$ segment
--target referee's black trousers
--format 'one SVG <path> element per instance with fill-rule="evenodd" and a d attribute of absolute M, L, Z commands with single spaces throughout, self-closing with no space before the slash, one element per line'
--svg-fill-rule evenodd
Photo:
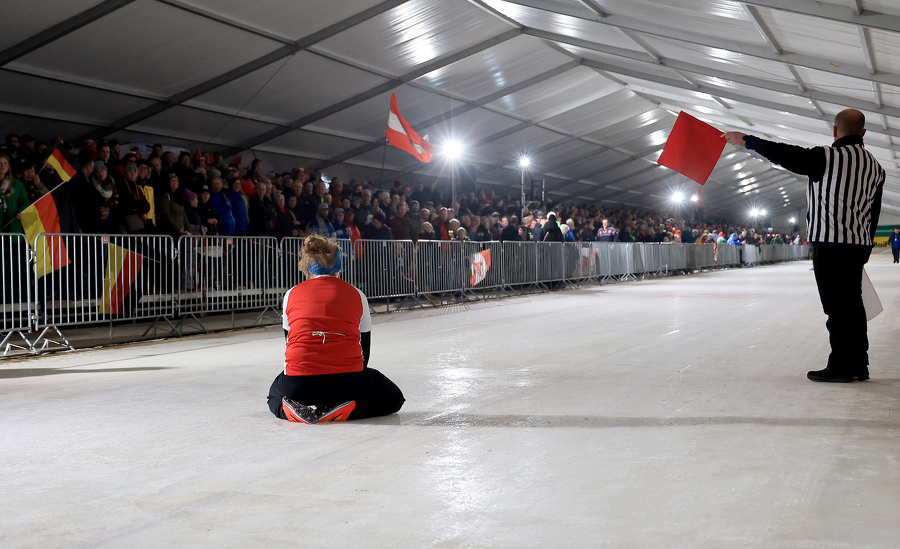
<path fill-rule="evenodd" d="M 826 324 L 829 334 L 831 350 L 826 367 L 839 371 L 854 372 L 868 366 L 868 345 L 866 315 L 862 299 L 862 278 L 863 266 L 867 262 L 871 252 L 871 247 L 854 245 L 838 245 L 834 246 L 812 246 L 813 265 L 819 294 L 823 309 L 828 318 Z"/>

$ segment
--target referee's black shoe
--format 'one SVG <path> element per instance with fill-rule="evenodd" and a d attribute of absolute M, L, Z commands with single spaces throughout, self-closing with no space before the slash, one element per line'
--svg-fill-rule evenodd
<path fill-rule="evenodd" d="M 814 371 L 809 371 L 807 375 L 809 380 L 818 382 L 847 383 L 853 382 L 856 377 L 853 372 L 836 370 L 831 368 L 826 367 L 825 369 Z M 868 379 L 868 375 L 866 372 L 866 379 Z"/>

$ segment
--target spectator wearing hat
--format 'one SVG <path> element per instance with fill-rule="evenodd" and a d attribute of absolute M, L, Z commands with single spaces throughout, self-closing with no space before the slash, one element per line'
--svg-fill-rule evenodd
<path fill-rule="evenodd" d="M 207 230 L 203 223 L 200 213 L 199 206 L 199 195 L 189 189 L 185 189 L 183 195 L 183 204 L 188 221 L 188 230 L 193 235 L 201 235 L 206 234 Z"/>
<path fill-rule="evenodd" d="M 318 203 L 316 214 L 307 226 L 307 230 L 309 234 L 318 234 L 327 237 L 335 237 L 335 230 L 328 219 L 329 209 L 329 205 L 325 202 Z"/>
<path fill-rule="evenodd" d="M 431 223 L 426 221 L 421 224 L 422 228 L 416 240 L 424 240 L 426 241 L 435 240 L 436 235 L 435 234 L 433 226 Z"/>
<path fill-rule="evenodd" d="M 542 227 L 542 235 L 541 237 L 543 242 L 564 242 L 564 237 L 558 224 L 555 213 L 552 212 L 548 214 L 547 221 Z"/>
<path fill-rule="evenodd" d="M 448 224 L 449 220 L 449 211 L 443 207 L 436 211 L 436 216 L 431 220 L 436 236 L 436 240 L 450 240 Z"/>
<path fill-rule="evenodd" d="M 190 222 L 180 198 L 184 196 L 184 191 L 180 190 L 180 180 L 174 171 L 169 174 L 169 188 L 157 197 L 157 207 L 158 227 L 161 232 L 177 239 L 182 235 L 190 235 Z"/>
<path fill-rule="evenodd" d="M 386 224 L 386 219 L 384 213 L 379 211 L 374 214 L 370 223 L 366 227 L 364 238 L 372 240 L 393 240 L 393 235 L 391 229 Z"/>
<path fill-rule="evenodd" d="M 221 235 L 234 235 L 236 225 L 231 201 L 223 190 L 223 182 L 221 178 L 214 178 L 210 181 L 209 188 L 210 196 L 208 201 L 211 209 L 214 214 L 217 221 L 216 225 L 217 233 Z"/>
<path fill-rule="evenodd" d="M 197 207 L 204 234 L 214 235 L 218 234 L 218 221 L 210 203 L 210 186 L 207 184 L 202 184 L 199 189 Z"/>
<path fill-rule="evenodd" d="M 335 236 L 339 239 L 349 239 L 350 235 L 347 224 L 344 222 L 345 216 L 345 210 L 339 207 L 333 210 L 331 223 L 335 231 Z"/>
<path fill-rule="evenodd" d="M 244 236 L 249 234 L 249 214 L 247 204 L 241 191 L 243 182 L 240 178 L 235 178 L 230 181 L 231 187 L 223 192 L 230 202 L 234 222 L 234 236 Z"/>
<path fill-rule="evenodd" d="M 125 175 L 117 182 L 118 192 L 120 199 L 120 208 L 124 232 L 128 234 L 141 234 L 146 232 L 146 215 L 150 210 L 150 206 L 138 181 L 138 168 L 135 163 L 125 164 L 124 171 Z"/>

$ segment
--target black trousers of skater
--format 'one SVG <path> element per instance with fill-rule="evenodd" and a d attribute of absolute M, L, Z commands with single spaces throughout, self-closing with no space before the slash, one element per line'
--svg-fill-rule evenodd
<path fill-rule="evenodd" d="M 399 411 L 405 401 L 401 390 L 389 379 L 377 370 L 366 367 L 359 372 L 303 376 L 289 376 L 282 373 L 278 375 L 271 386 L 268 398 L 268 405 L 273 414 L 282 419 L 286 419 L 282 407 L 282 397 L 286 396 L 304 405 L 325 406 L 335 406 L 352 400 L 356 401 L 356 407 L 347 419 L 360 419 L 388 415 Z"/>
<path fill-rule="evenodd" d="M 842 245 L 832 247 L 812 246 L 813 265 L 819 294 L 823 309 L 828 318 L 826 325 L 829 332 L 831 350 L 826 367 L 839 371 L 853 373 L 868 366 L 868 345 L 866 315 L 863 303 L 861 290 L 863 266 L 867 262 L 871 252 L 871 247 L 850 245 Z"/>
<path fill-rule="evenodd" d="M 896 248 L 892 248 L 893 260 L 894 264 L 900 262 L 900 247 Z"/>

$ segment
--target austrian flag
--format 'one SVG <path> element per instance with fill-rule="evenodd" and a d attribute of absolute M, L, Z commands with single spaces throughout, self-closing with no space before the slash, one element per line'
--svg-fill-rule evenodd
<path fill-rule="evenodd" d="M 419 136 L 415 130 L 411 127 L 401 115 L 397 104 L 395 95 L 391 94 L 390 111 L 386 133 L 386 138 L 389 143 L 395 147 L 409 153 L 421 161 L 426 163 L 430 162 L 433 156 L 432 145 L 428 140 L 427 134 L 424 138 Z"/>
<path fill-rule="evenodd" d="M 490 269 L 491 263 L 491 254 L 490 250 L 486 250 L 472 255 L 469 257 L 471 268 L 470 286 L 474 287 L 486 278 L 488 270 Z"/>

